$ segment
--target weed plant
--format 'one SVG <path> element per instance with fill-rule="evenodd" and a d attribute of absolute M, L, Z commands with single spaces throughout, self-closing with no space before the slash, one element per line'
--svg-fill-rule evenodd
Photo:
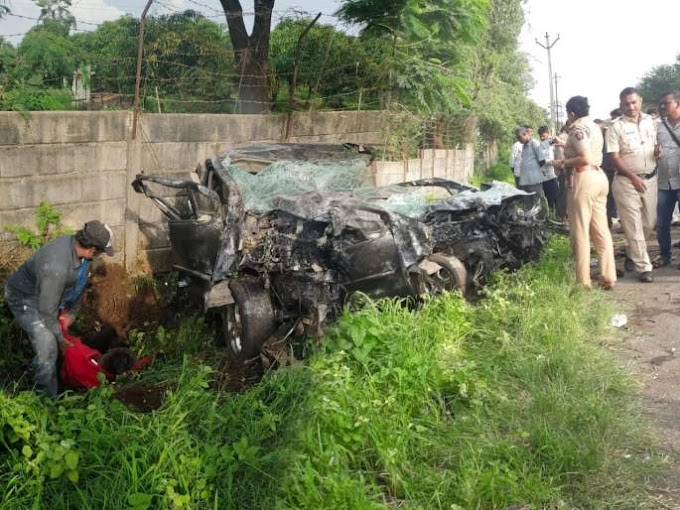
<path fill-rule="evenodd" d="M 51 240 L 61 235 L 72 233 L 72 229 L 62 226 L 60 213 L 54 209 L 48 202 L 42 201 L 36 210 L 35 224 L 38 230 L 37 234 L 32 228 L 16 224 L 7 225 L 6 230 L 15 234 L 20 244 L 30 248 L 35 251 Z"/>
<path fill-rule="evenodd" d="M 609 354 L 611 308 L 601 291 L 584 292 L 575 284 L 566 240 L 556 239 L 550 245 L 541 261 L 514 274 L 498 274 L 479 302 L 472 306 L 455 293 L 427 301 L 418 311 L 393 301 L 381 301 L 344 314 L 305 363 L 268 374 L 257 386 L 241 394 L 216 393 L 210 386 L 214 374 L 204 357 L 186 356 L 163 374 L 173 381 L 162 407 L 151 413 L 137 414 L 110 397 L 115 388 L 108 386 L 83 394 L 69 394 L 52 403 L 28 392 L 0 391 L 0 508 L 101 509 L 375 509 L 395 507 L 417 509 L 507 509 L 519 504 L 534 509 L 652 509 L 643 490 L 653 467 L 645 447 L 649 440 L 635 404 L 635 385 Z M 195 344 L 195 336 L 184 334 L 187 342 Z"/>

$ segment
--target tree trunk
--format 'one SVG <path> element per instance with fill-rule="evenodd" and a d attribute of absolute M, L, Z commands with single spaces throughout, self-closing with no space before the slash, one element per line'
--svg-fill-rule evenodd
<path fill-rule="evenodd" d="M 270 90 L 268 66 L 268 59 L 272 12 L 275 0 L 254 0 L 255 17 L 252 34 L 248 35 L 244 24 L 242 7 L 239 0 L 220 0 L 222 6 L 226 16 L 230 37 L 234 51 L 236 67 L 238 73 L 239 113 L 267 113 L 270 109 Z"/>

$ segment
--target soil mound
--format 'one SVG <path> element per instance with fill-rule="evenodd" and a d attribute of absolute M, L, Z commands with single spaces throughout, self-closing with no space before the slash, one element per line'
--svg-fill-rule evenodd
<path fill-rule="evenodd" d="M 98 267 L 94 270 L 90 283 L 83 299 L 81 326 L 85 329 L 90 328 L 90 332 L 100 330 L 107 325 L 115 329 L 117 336 L 127 340 L 130 330 L 150 330 L 160 324 L 169 324 L 176 315 L 176 310 L 170 305 L 175 292 L 171 286 L 145 276 L 133 277 L 127 274 L 123 266 L 119 264 L 106 264 Z"/>

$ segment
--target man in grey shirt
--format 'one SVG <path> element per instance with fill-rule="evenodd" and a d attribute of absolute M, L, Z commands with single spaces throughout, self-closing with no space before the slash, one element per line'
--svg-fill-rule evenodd
<path fill-rule="evenodd" d="M 7 279 L 5 290 L 6 302 L 19 324 L 27 333 L 36 354 L 33 361 L 37 389 L 51 397 L 56 396 L 58 390 L 57 371 L 56 367 L 58 350 L 67 346 L 60 327 L 59 314 L 63 315 L 66 326 L 72 323 L 80 305 L 80 299 L 87 283 L 89 264 L 100 253 L 112 254 L 113 233 L 108 226 L 96 220 L 88 221 L 74 236 L 60 236 L 38 250 Z"/>
<path fill-rule="evenodd" d="M 656 150 L 658 174 L 657 209 L 657 238 L 660 249 L 660 257 L 653 262 L 655 268 L 671 264 L 671 241 L 670 228 L 675 205 L 680 202 L 680 91 L 671 91 L 663 96 L 661 103 L 665 119 L 657 123 L 657 146 Z"/>
<path fill-rule="evenodd" d="M 526 197 L 525 202 L 525 207 L 530 208 L 539 203 L 542 208 L 541 214 L 544 218 L 548 213 L 544 202 L 544 197 L 543 184 L 544 176 L 542 168 L 545 164 L 545 154 L 539 142 L 533 139 L 531 130 L 523 126 L 516 131 L 518 140 L 523 144 L 521 156 L 521 161 L 519 183 L 519 189 L 533 194 Z"/>

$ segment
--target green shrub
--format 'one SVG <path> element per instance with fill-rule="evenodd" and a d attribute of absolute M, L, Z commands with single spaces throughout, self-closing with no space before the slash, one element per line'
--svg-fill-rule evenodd
<path fill-rule="evenodd" d="M 15 87 L 6 92 L 0 100 L 0 109 L 5 110 L 12 110 L 21 112 L 72 110 L 72 96 L 70 90 L 66 89 L 45 88 L 23 84 Z"/>
<path fill-rule="evenodd" d="M 30 248 L 36 250 L 51 240 L 61 235 L 72 233 L 71 230 L 62 226 L 60 213 L 54 210 L 48 202 L 43 201 L 39 205 L 36 211 L 36 221 L 37 233 L 32 229 L 21 225 L 11 224 L 6 226 L 6 230 L 15 234 L 20 244 Z"/>

